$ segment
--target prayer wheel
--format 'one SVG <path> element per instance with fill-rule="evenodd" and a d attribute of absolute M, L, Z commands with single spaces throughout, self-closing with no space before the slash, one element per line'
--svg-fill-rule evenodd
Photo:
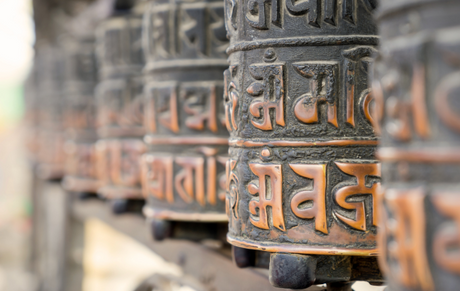
<path fill-rule="evenodd" d="M 382 173 L 384 180 L 379 212 L 381 216 L 379 222 L 381 226 L 379 232 L 380 266 L 387 279 L 390 291 L 451 291 L 459 289 L 460 279 L 460 184 L 457 177 L 460 172 L 460 23 L 460 1 L 405 1 L 383 1 L 378 13 L 378 21 L 381 37 L 381 52 L 375 67 L 373 90 L 378 106 L 377 117 L 383 140 L 376 156 L 382 161 Z"/>
<path fill-rule="evenodd" d="M 143 198 L 141 189 L 140 158 L 146 149 L 142 139 L 144 134 L 143 121 L 143 106 L 144 100 L 141 71 L 144 65 L 144 59 L 141 44 L 141 34 L 142 14 L 144 10 L 143 2 L 131 9 L 119 11 L 113 16 L 99 25 L 97 32 L 97 52 L 100 65 L 100 82 L 96 90 L 98 113 L 98 128 L 99 140 L 96 147 L 98 177 L 102 184 L 98 192 L 102 196 L 113 201 L 114 212 L 124 212 L 130 210 L 140 210 L 143 204 Z"/>
<path fill-rule="evenodd" d="M 148 151 L 142 158 L 142 177 L 143 193 L 148 202 L 143 212 L 152 222 L 153 233 L 156 240 L 171 235 L 171 223 L 209 223 L 203 229 L 205 233 L 214 232 L 210 224 L 226 222 L 225 205 L 225 165 L 227 160 L 228 142 L 228 133 L 224 124 L 224 113 L 222 100 L 223 90 L 223 71 L 228 65 L 225 52 L 228 44 L 226 37 L 224 22 L 224 9 L 222 1 L 175 1 L 158 0 L 152 1 L 144 19 L 143 42 L 147 63 L 144 70 L 146 103 L 144 112 L 146 133 L 144 140 L 148 146 Z M 200 229 L 196 224 L 193 229 Z"/>
<path fill-rule="evenodd" d="M 97 70 L 95 54 L 95 47 L 94 38 L 89 37 L 81 39 L 77 38 L 66 40 L 64 48 L 65 87 L 64 91 L 65 101 L 65 115 L 63 119 L 66 137 L 66 142 L 64 148 L 66 156 L 66 175 L 63 181 L 63 186 L 67 191 L 82 193 L 96 193 L 101 184 L 97 178 L 96 155 L 96 148 L 95 144 L 97 140 L 96 125 L 96 110 L 94 94 L 94 89 L 97 82 Z"/>
<path fill-rule="evenodd" d="M 316 283 L 340 284 L 340 290 L 351 290 L 349 281 L 365 280 L 377 283 L 383 281 L 376 265 L 377 197 L 381 179 L 380 166 L 374 155 L 379 140 L 373 128 L 373 96 L 368 85 L 368 72 L 372 66 L 378 40 L 373 11 L 376 7 L 375 1 L 361 0 L 326 1 L 314 0 L 299 2 L 288 0 L 253 0 L 243 1 L 225 0 L 226 29 L 231 42 L 228 50 L 230 67 L 225 71 L 224 96 L 226 125 L 230 133 L 230 155 L 227 165 L 227 210 L 229 221 L 228 241 L 235 247 L 234 253 L 241 254 L 235 260 L 246 260 L 251 252 L 243 249 L 271 252 L 270 281 L 274 286 L 286 288 L 305 288 Z M 356 272 L 363 265 L 367 266 L 368 277 L 364 278 Z"/>
<path fill-rule="evenodd" d="M 39 128 L 37 136 L 38 140 L 38 155 L 37 176 L 43 179 L 48 179 L 53 180 L 62 178 L 64 174 L 65 161 L 64 144 L 65 139 L 64 137 L 63 118 L 62 111 L 64 107 L 64 101 L 62 83 L 63 85 L 63 57 L 61 49 L 55 44 L 41 43 L 36 45 L 37 53 L 35 62 L 37 73 L 37 90 Z"/>

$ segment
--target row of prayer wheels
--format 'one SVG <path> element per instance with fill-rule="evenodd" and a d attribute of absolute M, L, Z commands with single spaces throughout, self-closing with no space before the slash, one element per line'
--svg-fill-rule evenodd
<path fill-rule="evenodd" d="M 234 260 L 239 267 L 269 267 L 271 284 L 277 287 L 298 289 L 326 282 L 328 290 L 351 290 L 352 281 L 366 281 L 376 285 L 387 283 L 389 291 L 418 291 L 457 290 L 460 282 L 460 156 L 458 147 L 460 134 L 460 2 L 444 0 L 383 0 L 378 4 L 376 0 L 310 0 L 299 2 L 291 0 L 176 0 L 139 0 L 130 9 L 114 10 L 113 15 L 101 21 L 91 34 L 77 35 L 70 33 L 58 43 L 37 45 L 37 57 L 28 88 L 29 147 L 37 163 L 37 175 L 46 179 L 61 179 L 66 191 L 97 195 L 111 202 L 116 213 L 141 210 L 150 223 L 155 240 L 184 238 L 197 241 L 210 238 L 229 242 L 233 247 Z"/>

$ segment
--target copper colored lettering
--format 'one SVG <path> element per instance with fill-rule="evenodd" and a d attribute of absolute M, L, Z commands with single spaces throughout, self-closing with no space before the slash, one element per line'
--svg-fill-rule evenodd
<path fill-rule="evenodd" d="M 354 127 L 355 125 L 355 111 L 356 95 L 360 96 L 363 92 L 356 92 L 358 83 L 357 80 L 363 79 L 366 80 L 369 68 L 373 62 L 371 56 L 377 52 L 373 47 L 367 46 L 359 46 L 352 49 L 346 50 L 342 52 L 343 55 L 346 59 L 344 64 L 346 71 L 345 87 L 346 95 L 346 122 Z M 344 9 L 349 8 L 349 12 L 344 11 L 344 18 L 352 23 L 354 18 L 353 14 L 354 8 L 353 0 L 351 1 L 345 1 L 343 5 Z"/>
<path fill-rule="evenodd" d="M 263 94 L 263 100 L 256 99 L 250 103 L 249 110 L 251 115 L 257 118 L 262 118 L 261 122 L 255 120 L 251 120 L 251 123 L 257 128 L 264 130 L 272 130 L 273 126 L 270 117 L 270 109 L 274 109 L 275 113 L 275 123 L 281 126 L 285 126 L 284 113 L 284 68 L 284 64 L 257 64 L 249 66 L 249 70 L 252 77 L 257 80 L 262 80 L 262 82 L 254 82 L 247 88 L 247 92 L 252 96 L 257 98 Z"/>
<path fill-rule="evenodd" d="M 308 165 L 302 164 L 290 164 L 291 169 L 300 176 L 313 180 L 313 190 L 302 190 L 294 195 L 291 201 L 291 209 L 296 216 L 300 218 L 309 219 L 315 218 L 315 229 L 326 234 L 328 234 L 326 212 L 326 170 L 327 164 L 321 164 L 316 165 L 312 164 Z M 314 202 L 312 206 L 307 208 L 305 207 L 301 207 L 301 204 L 309 201 Z"/>
<path fill-rule="evenodd" d="M 158 129 L 157 128 L 156 119 L 164 126 L 172 131 L 176 133 L 179 132 L 178 110 L 177 107 L 177 89 L 175 85 L 170 87 L 156 88 L 151 89 L 153 94 L 149 94 L 149 100 L 146 105 L 146 110 L 145 123 L 148 130 L 152 132 L 156 133 Z"/>
<path fill-rule="evenodd" d="M 226 188 L 227 192 L 226 205 L 227 215 L 232 214 L 234 218 L 239 219 L 238 212 L 238 208 L 239 194 L 238 190 L 239 180 L 234 171 L 237 164 L 237 160 L 228 159 L 226 165 Z"/>
<path fill-rule="evenodd" d="M 208 127 L 213 133 L 218 131 L 216 105 L 216 85 L 212 85 L 208 87 L 184 87 L 181 95 L 185 100 L 184 111 L 191 116 L 186 118 L 185 125 L 190 128 L 197 130 L 204 130 L 206 121 Z"/>
<path fill-rule="evenodd" d="M 425 68 L 421 65 L 414 64 L 411 88 L 411 101 L 402 101 L 394 97 L 389 97 L 386 102 L 387 113 L 389 117 L 395 119 L 395 121 L 387 125 L 387 132 L 395 138 L 402 141 L 408 141 L 412 139 L 412 135 L 410 125 L 410 114 L 412 114 L 415 130 L 420 137 L 424 139 L 428 138 L 430 134 L 429 122 L 426 105 L 425 82 Z"/>
<path fill-rule="evenodd" d="M 379 257 L 382 268 L 386 274 L 407 288 L 428 291 L 434 291 L 434 285 L 427 258 L 426 251 L 426 240 L 425 225 L 426 219 L 424 207 L 425 194 L 423 188 L 416 188 L 408 190 L 401 190 L 387 189 L 384 198 L 384 202 L 388 208 L 392 218 L 387 217 L 383 208 L 382 210 L 383 226 L 379 235 L 380 239 L 382 252 Z M 398 262 L 399 268 L 391 267 L 388 265 L 387 260 Z M 389 241 L 390 237 L 394 238 Z"/>
<path fill-rule="evenodd" d="M 436 193 L 432 198 L 433 203 L 438 211 L 443 215 L 453 220 L 441 225 L 440 229 L 436 231 L 432 250 L 436 262 L 443 268 L 455 274 L 460 274 L 460 204 L 459 193 Z"/>
<path fill-rule="evenodd" d="M 150 195 L 152 195 L 158 199 L 162 200 L 166 199 L 169 203 L 174 203 L 173 182 L 173 157 L 169 156 L 162 156 L 144 155 L 142 159 L 142 175 L 143 193 L 146 198 Z"/>
<path fill-rule="evenodd" d="M 236 73 L 237 67 L 238 66 L 234 65 L 229 67 L 224 73 L 224 94 L 225 116 L 225 123 L 228 131 L 231 132 L 238 129 L 236 121 L 236 108 L 238 104 L 239 96 L 237 86 L 235 82 L 231 80 Z"/>
<path fill-rule="evenodd" d="M 175 188 L 183 200 L 188 203 L 192 203 L 195 198 L 200 204 L 204 206 L 206 202 L 205 203 L 204 169 L 204 159 L 201 157 L 177 157 L 175 162 L 179 165 L 184 169 L 178 173 L 175 178 Z"/>
<path fill-rule="evenodd" d="M 368 186 L 366 181 L 368 176 L 381 177 L 380 164 L 361 164 L 334 162 L 340 170 L 349 175 L 355 176 L 357 181 L 355 185 L 350 185 L 344 186 L 338 189 L 335 194 L 336 203 L 342 207 L 349 210 L 356 210 L 355 219 L 351 219 L 339 213 L 335 213 L 339 219 L 348 225 L 356 229 L 365 231 L 367 230 L 366 223 L 366 215 L 365 202 L 363 201 L 351 202 L 346 200 L 355 195 L 371 195 L 372 199 L 372 225 L 377 226 L 377 218 L 376 214 L 377 210 L 377 199 L 376 195 L 380 185 L 380 182 Z"/>
<path fill-rule="evenodd" d="M 282 166 L 279 164 L 260 164 L 250 163 L 249 166 L 253 173 L 258 176 L 258 180 L 248 184 L 248 190 L 251 195 L 259 194 L 249 202 L 249 209 L 251 214 L 250 219 L 251 223 L 255 226 L 262 229 L 270 229 L 269 218 L 267 208 L 271 207 L 271 217 L 273 226 L 283 231 L 285 231 L 284 215 L 282 205 Z M 258 216 L 258 219 L 253 218 Z"/>
<path fill-rule="evenodd" d="M 323 102 L 327 103 L 327 117 L 328 122 L 338 128 L 337 115 L 337 108 L 336 103 L 337 101 L 335 80 L 337 71 L 338 64 L 331 62 L 330 63 L 324 62 L 320 63 L 312 62 L 303 62 L 301 63 L 294 63 L 293 65 L 297 72 L 304 77 L 310 80 L 310 91 L 301 97 L 297 102 L 294 109 L 295 116 L 303 123 L 316 123 L 319 121 L 318 112 L 318 103 Z"/>
<path fill-rule="evenodd" d="M 435 108 L 437 112 L 439 117 L 444 123 L 455 131 L 460 132 L 460 117 L 459 113 L 455 111 L 449 103 L 449 94 L 455 90 L 460 88 L 460 72 L 455 72 L 445 77 L 445 78 L 438 86 L 435 92 Z"/>

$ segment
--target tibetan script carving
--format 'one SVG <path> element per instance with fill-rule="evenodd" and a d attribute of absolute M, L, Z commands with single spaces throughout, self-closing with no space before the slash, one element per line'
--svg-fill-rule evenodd
<path fill-rule="evenodd" d="M 251 195 L 258 195 L 249 201 L 249 209 L 252 216 L 250 219 L 252 224 L 262 229 L 269 229 L 271 225 L 285 232 L 285 227 L 282 203 L 282 178 L 281 165 L 269 164 L 266 165 L 253 163 L 248 165 L 251 170 L 258 178 L 258 180 L 252 181 L 248 186 L 248 190 Z M 270 218 L 267 209 L 267 208 L 271 206 L 272 222 L 268 223 Z"/>
<path fill-rule="evenodd" d="M 424 205 L 425 195 L 424 190 L 420 188 L 402 191 L 387 189 L 385 195 L 385 202 L 390 210 L 393 220 L 389 220 L 384 213 L 384 228 L 382 236 L 384 244 L 382 248 L 381 262 L 384 267 L 384 271 L 397 279 L 401 283 L 410 288 L 418 288 L 425 291 L 433 290 L 433 281 L 432 276 L 428 267 L 428 259 L 426 254 L 425 235 L 425 224 L 426 218 L 424 210 Z M 386 264 L 387 256 L 398 263 L 398 268 L 391 268 Z M 384 241 L 390 237 L 395 238 L 391 248 L 387 250 L 391 241 Z"/>
<path fill-rule="evenodd" d="M 327 114 L 328 118 L 328 122 L 338 128 L 337 115 L 337 109 L 336 80 L 338 65 L 332 62 L 328 63 L 304 62 L 293 64 L 296 70 L 304 77 L 310 80 L 310 92 L 301 97 L 295 106 L 294 115 L 301 121 L 305 123 L 313 123 L 318 122 L 318 102 L 326 102 L 328 107 Z"/>
<path fill-rule="evenodd" d="M 226 187 L 225 174 L 218 172 L 218 164 L 226 165 L 227 157 L 217 156 L 217 150 L 209 147 L 202 147 L 197 150 L 204 156 L 165 156 L 149 154 L 144 155 L 142 159 L 142 175 L 143 193 L 146 198 L 152 196 L 160 200 L 165 200 L 171 204 L 175 202 L 175 192 L 185 202 L 189 204 L 195 201 L 203 206 L 207 205 L 216 205 L 218 200 L 224 200 L 226 195 L 220 195 L 218 191 L 223 191 Z"/>
<path fill-rule="evenodd" d="M 256 81 L 249 86 L 246 91 L 256 99 L 250 103 L 250 112 L 256 119 L 251 120 L 251 123 L 256 127 L 263 130 L 272 130 L 273 128 L 272 122 L 270 118 L 270 110 L 274 108 L 275 114 L 275 123 L 281 126 L 285 126 L 284 113 L 284 65 L 282 64 L 255 64 L 248 67 L 252 77 L 257 80 L 262 80 L 262 82 Z M 262 95 L 262 98 L 258 97 Z"/>
<path fill-rule="evenodd" d="M 326 206 L 326 164 L 311 165 L 297 164 L 290 164 L 290 167 L 300 176 L 313 180 L 313 190 L 302 190 L 294 195 L 291 201 L 291 208 L 293 212 L 298 218 L 309 219 L 315 218 L 315 229 L 328 235 L 327 225 Z M 312 201 L 313 205 L 308 208 L 299 209 L 301 204 L 308 201 Z"/>
<path fill-rule="evenodd" d="M 376 214 L 377 208 L 377 201 L 376 197 L 379 189 L 379 182 L 370 182 L 366 180 L 372 176 L 380 178 L 381 174 L 380 168 L 380 164 L 359 164 L 336 162 L 335 163 L 340 170 L 349 175 L 355 176 L 357 181 L 356 185 L 350 185 L 341 187 L 336 191 L 335 196 L 337 202 L 341 207 L 355 211 L 355 219 L 351 219 L 339 213 L 336 213 L 337 217 L 345 223 L 356 229 L 365 231 L 367 229 L 366 224 L 366 210 L 364 201 L 350 201 L 354 195 L 370 195 L 372 198 L 372 207 L 373 211 L 372 218 L 372 225 L 377 226 L 377 218 Z M 369 187 L 368 184 L 372 184 Z"/>

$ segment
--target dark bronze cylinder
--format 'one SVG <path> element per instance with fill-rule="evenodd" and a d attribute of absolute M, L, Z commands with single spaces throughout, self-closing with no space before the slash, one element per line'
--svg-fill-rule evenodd
<path fill-rule="evenodd" d="M 98 192 L 104 197 L 110 199 L 143 199 L 141 189 L 140 165 L 139 160 L 146 148 L 142 139 L 144 134 L 143 121 L 143 91 L 141 74 L 144 63 L 144 59 L 141 46 L 141 35 L 142 15 L 145 6 L 141 3 L 131 10 L 128 14 L 115 16 L 103 22 L 97 30 L 97 49 L 100 66 L 100 75 L 101 81 L 96 90 L 98 109 L 98 128 L 99 140 L 96 146 L 99 179 L 103 185 Z"/>
<path fill-rule="evenodd" d="M 64 57 L 65 79 L 64 87 L 65 105 L 65 113 L 63 119 L 66 137 L 66 142 L 64 148 L 66 155 L 66 175 L 63 181 L 63 187 L 67 190 L 72 192 L 87 193 L 96 193 L 101 183 L 97 180 L 96 153 L 96 149 L 95 144 L 97 140 L 96 127 L 96 110 L 94 94 L 94 89 L 97 82 L 97 67 L 96 63 L 94 38 L 81 39 L 77 38 L 70 38 L 65 40 L 63 49 Z"/>
<path fill-rule="evenodd" d="M 144 48 L 147 58 L 147 65 L 144 70 L 146 85 L 145 124 L 147 132 L 145 139 L 150 151 L 142 157 L 142 180 L 144 194 L 148 202 L 144 212 L 148 218 L 159 220 L 216 222 L 228 221 L 225 214 L 225 164 L 227 159 L 228 141 L 228 133 L 225 128 L 222 99 L 223 89 L 223 71 L 227 66 L 225 50 L 228 43 L 225 35 L 223 2 L 219 1 L 177 1 L 172 4 L 169 0 L 150 1 L 151 5 L 145 16 L 143 39 Z"/>
<path fill-rule="evenodd" d="M 255 0 L 241 1 L 225 0 L 226 26 L 230 40 L 229 55 L 230 67 L 225 73 L 225 112 L 227 128 L 230 132 L 230 158 L 227 166 L 228 192 L 227 200 L 229 223 L 228 242 L 238 247 L 280 253 L 297 254 L 290 259 L 279 256 L 279 261 L 299 264 L 299 269 L 317 268 L 297 277 L 282 277 L 282 264 L 270 263 L 271 282 L 281 288 L 305 288 L 314 283 L 352 280 L 350 257 L 343 257 L 342 262 L 348 262 L 336 273 L 322 270 L 324 261 L 318 258 L 318 265 L 310 263 L 319 255 L 376 256 L 377 219 L 376 214 L 376 196 L 380 183 L 380 166 L 374 155 L 378 139 L 372 127 L 371 103 L 373 99 L 368 84 L 368 70 L 372 65 L 377 43 L 376 26 L 373 19 L 374 1 L 330 1 L 312 0 L 299 3 L 288 0 Z"/>
<path fill-rule="evenodd" d="M 375 67 L 373 88 L 378 106 L 379 129 L 382 134 L 382 143 L 376 155 L 382 162 L 382 169 L 384 193 L 381 198 L 379 213 L 381 214 L 379 235 L 380 265 L 388 281 L 388 290 L 395 291 L 448 291 L 459 290 L 460 280 L 460 186 L 458 176 L 460 172 L 460 32 L 460 3 L 456 1 L 383 1 L 378 13 L 378 21 L 381 37 L 381 52 Z"/>
<path fill-rule="evenodd" d="M 37 53 L 35 59 L 35 64 L 37 72 L 37 95 L 39 116 L 38 145 L 38 156 L 37 175 L 44 179 L 61 179 L 64 174 L 65 162 L 64 145 L 65 139 L 64 135 L 63 118 L 64 101 L 63 90 L 63 75 L 64 77 L 63 57 L 61 49 L 57 45 L 46 44 L 42 42 L 36 46 Z"/>

